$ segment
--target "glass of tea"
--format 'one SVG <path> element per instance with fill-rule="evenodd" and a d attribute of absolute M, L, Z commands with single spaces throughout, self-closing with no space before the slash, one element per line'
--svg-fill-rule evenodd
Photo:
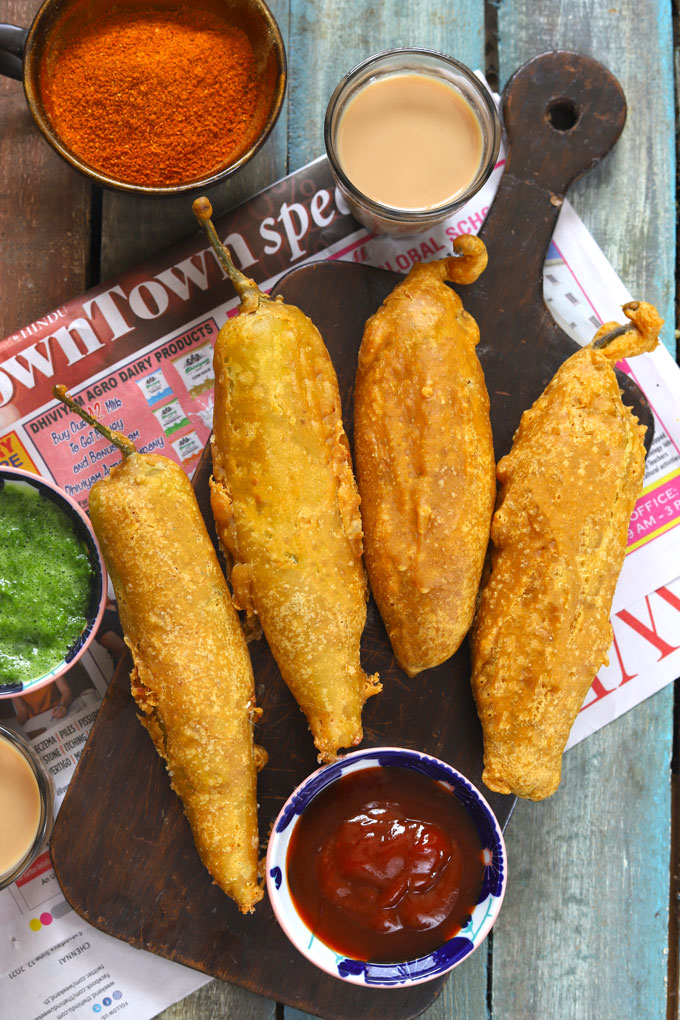
<path fill-rule="evenodd" d="M 8 727 L 0 726 L 0 835 L 0 891 L 14 882 L 25 872 L 47 843 L 52 829 L 54 792 L 52 782 L 37 754 L 23 737 Z"/>
<path fill-rule="evenodd" d="M 483 82 L 467 67 L 449 56 L 424 48 L 399 48 L 372 56 L 350 71 L 339 83 L 328 104 L 325 121 L 326 150 L 336 182 L 355 218 L 377 233 L 397 235 L 419 233 L 444 220 L 478 192 L 494 169 L 502 134 L 495 101 Z"/>

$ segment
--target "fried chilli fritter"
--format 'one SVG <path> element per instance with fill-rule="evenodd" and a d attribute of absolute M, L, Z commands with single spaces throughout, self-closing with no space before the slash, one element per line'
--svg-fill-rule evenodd
<path fill-rule="evenodd" d="M 662 322 L 652 305 L 634 301 L 623 307 L 633 326 L 601 350 L 597 342 L 618 325 L 607 322 L 588 346 L 575 353 L 562 365 L 535 404 L 523 414 L 509 454 L 498 463 L 499 494 L 491 530 L 491 571 L 483 588 L 472 634 L 472 685 L 484 736 L 484 781 L 491 790 L 537 800 L 550 796 L 560 783 L 562 754 L 573 723 L 598 669 L 605 663 L 612 638 L 610 619 L 612 600 L 626 550 L 629 519 L 643 484 L 645 458 L 644 429 L 623 402 L 613 366 L 618 360 L 654 349 Z"/>
<path fill-rule="evenodd" d="M 339 390 L 333 365 L 319 332 L 298 308 L 270 299 L 236 269 L 214 233 L 207 199 L 198 199 L 193 208 L 241 298 L 240 312 L 220 329 L 215 348 L 215 397 L 211 504 L 221 542 L 233 560 L 231 583 L 236 605 L 250 615 L 256 613 L 283 678 L 306 715 L 321 761 L 333 761 L 341 748 L 355 746 L 362 738 L 361 712 L 365 699 L 381 689 L 376 677 L 367 677 L 360 665 L 359 645 L 366 618 L 367 587 L 362 561 L 362 533 L 358 495 L 342 420 Z"/>
<path fill-rule="evenodd" d="M 266 752 L 253 743 L 253 721 L 257 714 L 252 669 L 246 641 L 189 479 L 177 464 L 162 456 L 137 453 L 130 440 L 103 427 L 70 401 L 61 387 L 55 393 L 122 450 L 123 459 L 106 478 L 94 484 L 88 497 L 91 519 L 113 583 L 126 642 L 132 653 L 131 691 L 142 713 L 140 719 L 167 765 L 172 787 L 181 799 L 202 862 L 223 891 L 235 900 L 242 912 L 250 912 L 264 894 L 258 882 L 258 838 L 256 772 L 266 760 Z"/>
<path fill-rule="evenodd" d="M 365 557 L 369 581 L 398 662 L 410 676 L 445 661 L 456 651 L 471 625 L 487 545 L 496 490 L 494 457 L 487 390 L 476 352 L 480 334 L 475 321 L 464 309 L 460 298 L 444 281 L 472 283 L 486 267 L 487 257 L 484 242 L 472 235 L 455 239 L 456 257 L 416 265 L 366 324 L 358 362 L 355 398 L 355 457 L 363 517 Z"/>

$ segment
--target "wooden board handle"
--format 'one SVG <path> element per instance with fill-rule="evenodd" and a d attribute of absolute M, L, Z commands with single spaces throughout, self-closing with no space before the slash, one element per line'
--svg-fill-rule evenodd
<path fill-rule="evenodd" d="M 508 226 L 518 225 L 511 233 L 514 281 L 520 275 L 542 305 L 542 266 L 564 196 L 570 185 L 605 156 L 619 138 L 626 120 L 626 101 L 618 81 L 604 66 L 589 56 L 563 51 L 540 54 L 520 68 L 509 80 L 503 92 L 502 108 L 508 144 L 506 167 L 489 217 L 480 233 L 490 251 L 490 269 L 493 274 L 493 251 L 509 247 Z"/>
<path fill-rule="evenodd" d="M 489 252 L 489 267 L 472 287 L 460 287 L 464 305 L 477 321 L 481 336 L 478 352 L 484 368 L 490 397 L 496 459 L 507 453 L 522 412 L 534 402 L 562 362 L 577 349 L 577 344 L 556 324 L 543 299 L 543 266 L 565 194 L 571 183 L 597 164 L 613 147 L 625 124 L 626 104 L 622 89 L 612 73 L 591 57 L 564 51 L 554 51 L 534 57 L 510 78 L 503 93 L 503 111 L 508 143 L 506 168 L 488 216 L 480 232 Z M 651 439 L 653 420 L 641 392 L 622 376 L 619 380 Z"/>

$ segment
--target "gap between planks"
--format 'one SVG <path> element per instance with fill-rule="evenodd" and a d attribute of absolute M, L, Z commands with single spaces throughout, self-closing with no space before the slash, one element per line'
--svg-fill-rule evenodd
<path fill-rule="evenodd" d="M 673 735 L 671 765 L 671 841 L 669 895 L 669 922 L 668 937 L 669 951 L 667 981 L 667 1009 L 666 1020 L 680 1020 L 680 760 L 680 687 L 677 680 L 674 691 Z M 680 194 L 680 162 L 677 158 L 680 148 L 680 1 L 672 0 L 672 23 L 674 67 L 676 148 L 676 195 Z M 680 219 L 676 216 L 676 259 L 675 330 L 676 344 L 680 336 L 680 291 L 676 285 L 680 277 Z M 676 348 L 676 360 L 680 365 L 680 343 Z"/>

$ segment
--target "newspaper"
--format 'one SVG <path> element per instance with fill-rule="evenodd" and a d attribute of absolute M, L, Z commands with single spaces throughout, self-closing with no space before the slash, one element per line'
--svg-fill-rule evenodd
<path fill-rule="evenodd" d="M 35 471 L 55 481 L 86 508 L 90 486 L 108 474 L 119 455 L 111 445 L 52 398 L 52 385 L 65 382 L 74 396 L 113 429 L 129 433 L 140 450 L 162 453 L 192 472 L 212 427 L 213 391 L 212 349 L 218 330 L 238 306 L 233 290 L 200 232 L 57 309 L 0 342 L 0 462 Z M 680 476 L 680 372 L 665 348 L 622 365 L 641 386 L 654 410 L 656 431 L 647 466 L 644 491 L 632 516 L 627 554 L 612 613 L 614 638 L 608 666 L 599 671 L 572 732 L 572 745 L 670 682 L 680 671 Z M 140 952 L 91 928 L 66 905 L 45 852 L 21 881 L 0 894 L 0 1000 L 14 1020 L 118 1015 L 144 1020 L 201 985 L 204 976 L 145 953 L 139 968 Z M 446 222 L 417 238 L 377 238 L 355 222 L 334 184 L 325 156 L 283 179 L 217 221 L 218 233 L 230 246 L 240 267 L 267 290 L 289 269 L 320 259 L 346 259 L 404 272 L 415 262 L 447 254 L 456 235 L 478 231 L 492 202 L 504 164 L 502 156 L 480 195 Z M 630 296 L 571 207 L 565 201 L 544 268 L 544 297 L 558 323 L 579 343 L 588 342 L 602 321 L 621 318 L 620 307 Z M 110 613 L 73 681 L 74 696 L 67 715 L 55 722 L 47 712 L 22 724 L 54 778 L 60 802 L 114 667 L 117 627 Z"/>

